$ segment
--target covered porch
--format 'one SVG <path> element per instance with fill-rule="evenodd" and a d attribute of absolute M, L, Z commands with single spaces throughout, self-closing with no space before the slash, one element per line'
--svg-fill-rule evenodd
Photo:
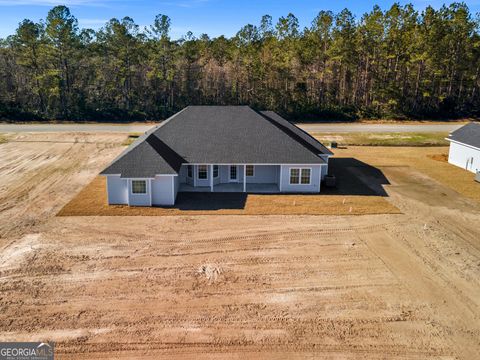
<path fill-rule="evenodd" d="M 280 165 L 246 165 L 242 164 L 222 165 L 207 164 L 209 165 L 197 164 L 183 165 L 179 174 L 179 192 L 235 192 L 264 193 L 276 193 L 280 192 L 279 180 L 280 170 Z"/>
<path fill-rule="evenodd" d="M 280 191 L 278 185 L 274 183 L 259 184 L 257 183 L 247 183 L 245 191 L 249 193 L 277 193 Z M 213 192 L 244 192 L 244 188 L 243 184 L 237 183 L 222 183 L 213 186 Z M 211 188 L 207 186 L 203 186 L 195 187 L 188 184 L 184 183 L 180 185 L 179 192 L 207 192 L 211 191 Z"/>

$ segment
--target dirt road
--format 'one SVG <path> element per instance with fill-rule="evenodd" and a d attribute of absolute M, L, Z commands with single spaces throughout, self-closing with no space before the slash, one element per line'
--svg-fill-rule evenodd
<path fill-rule="evenodd" d="M 480 357 L 480 254 L 479 205 L 416 169 L 399 164 L 383 163 L 380 169 L 390 182 L 385 188 L 391 202 L 404 212 L 399 215 L 339 216 L 280 216 L 52 217 L 53 213 L 62 206 L 120 150 L 114 143 L 122 140 L 107 136 L 100 145 L 36 143 L 36 147 L 23 147 L 20 152 L 13 144 L 0 144 L 0 163 L 1 203 L 15 201 L 0 213 L 4 234 L 0 263 L 0 340 L 56 340 L 60 359 L 177 358 L 215 359 L 258 358 L 302 359 L 306 358 L 375 359 L 472 359 Z M 375 179 L 363 177 L 362 168 L 352 169 L 364 181 L 375 187 Z M 343 150 L 340 156 L 351 157 L 356 149 Z M 28 213 L 36 221 L 32 224 L 24 221 Z M 34 154 L 41 152 L 44 161 L 35 160 Z M 5 226 L 6 218 L 19 227 Z M 33 160 L 17 162 L 20 155 Z"/>
<path fill-rule="evenodd" d="M 298 124 L 303 130 L 313 133 L 346 133 L 350 132 L 371 133 L 371 132 L 380 133 L 423 132 L 421 133 L 438 132 L 450 132 L 459 128 L 465 124 L 461 123 L 441 124 L 432 123 L 428 124 L 345 124 L 325 123 L 327 124 Z M 86 132 L 97 133 L 101 132 L 114 133 L 118 132 L 123 133 L 143 133 L 156 124 L 142 124 L 136 123 L 134 124 L 38 124 L 0 124 L 0 132 L 6 133 L 11 132 L 15 133 L 22 132 Z"/>

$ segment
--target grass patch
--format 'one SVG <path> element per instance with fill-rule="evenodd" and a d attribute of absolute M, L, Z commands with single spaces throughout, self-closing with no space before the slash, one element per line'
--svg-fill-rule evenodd
<path fill-rule="evenodd" d="M 6 137 L 0 134 L 0 144 L 5 143 L 8 141 Z"/>
<path fill-rule="evenodd" d="M 336 141 L 339 145 L 352 146 L 399 146 L 418 147 L 422 146 L 426 147 L 437 146 L 448 146 L 448 141 L 444 140 L 448 136 L 448 132 L 421 133 L 416 132 L 411 133 L 313 133 L 314 137 L 328 145 L 333 141 Z"/>
<path fill-rule="evenodd" d="M 130 133 L 127 138 L 122 144 L 122 145 L 127 146 L 131 145 L 134 142 L 143 134 L 140 133 Z"/>

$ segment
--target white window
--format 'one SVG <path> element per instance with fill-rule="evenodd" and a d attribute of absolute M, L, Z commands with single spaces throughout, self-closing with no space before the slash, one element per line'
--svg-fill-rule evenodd
<path fill-rule="evenodd" d="M 299 180 L 300 169 L 292 168 L 290 170 L 290 184 L 299 184 Z"/>
<path fill-rule="evenodd" d="M 246 165 L 246 176 L 249 177 L 253 177 L 254 175 L 254 165 Z"/>
<path fill-rule="evenodd" d="M 193 176 L 193 168 L 192 170 L 193 166 L 192 165 L 188 165 L 187 168 L 187 176 L 190 178 L 194 177 Z"/>
<path fill-rule="evenodd" d="M 207 165 L 199 165 L 198 168 L 198 179 L 208 179 L 208 174 Z"/>
<path fill-rule="evenodd" d="M 301 169 L 301 184 L 307 185 L 310 184 L 311 176 L 311 169 L 307 168 L 303 168 L 305 169 Z"/>
<path fill-rule="evenodd" d="M 309 168 L 291 168 L 290 171 L 290 184 L 292 185 L 296 185 L 300 184 L 305 185 L 309 185 L 311 182 L 311 169 Z"/>
<path fill-rule="evenodd" d="M 214 165 L 213 168 L 213 176 L 214 178 L 218 178 L 219 174 L 219 167 L 218 165 Z"/>
<path fill-rule="evenodd" d="M 147 192 L 146 180 L 132 180 L 131 184 L 131 188 L 132 194 L 146 194 Z"/>

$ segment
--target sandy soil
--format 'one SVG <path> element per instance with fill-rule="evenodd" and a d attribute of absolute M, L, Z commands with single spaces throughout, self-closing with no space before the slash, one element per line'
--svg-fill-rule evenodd
<path fill-rule="evenodd" d="M 0 262 L 0 340 L 56 340 L 59 359 L 178 358 L 217 359 L 231 358 L 450 359 L 474 359 L 480 357 L 480 254 L 479 205 L 423 171 L 391 162 L 384 162 L 380 168 L 391 184 L 384 186 L 390 202 L 401 210 L 403 214 L 353 216 L 256 216 L 56 217 L 52 215 L 71 199 L 120 149 L 114 144 L 124 139 L 105 138 L 101 144 L 11 143 L 0 145 L 1 227 L 4 234 Z M 375 187 L 380 185 L 358 170 L 358 176 Z M 10 207 L 4 207 L 5 200 L 13 202 Z M 44 161 L 34 159 L 39 152 Z M 27 215 L 35 221 L 24 221 Z"/>
<path fill-rule="evenodd" d="M 70 198 L 97 175 L 98 170 L 105 166 L 124 148 L 119 145 L 127 138 L 126 134 L 104 134 L 96 135 L 77 133 L 39 133 L 35 134 L 7 134 L 8 143 L 0 144 L 0 245 L 6 234 L 20 234 L 58 212 L 66 202 Z"/>

